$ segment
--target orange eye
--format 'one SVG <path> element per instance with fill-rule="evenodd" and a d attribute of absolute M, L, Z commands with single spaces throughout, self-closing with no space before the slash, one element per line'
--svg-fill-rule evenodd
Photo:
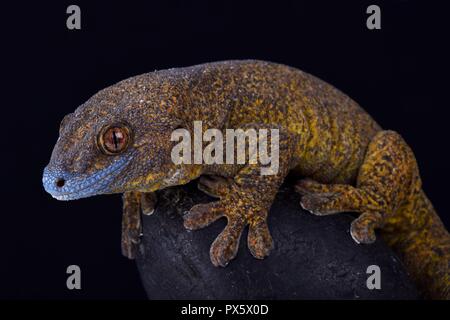
<path fill-rule="evenodd" d="M 117 154 L 122 152 L 127 148 L 130 139 L 129 134 L 129 129 L 123 126 L 115 125 L 116 126 L 111 126 L 102 131 L 99 141 L 99 145 L 104 152 L 108 154 Z"/>

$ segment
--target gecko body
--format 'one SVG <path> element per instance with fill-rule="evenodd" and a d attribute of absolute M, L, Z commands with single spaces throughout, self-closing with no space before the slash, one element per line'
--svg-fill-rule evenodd
<path fill-rule="evenodd" d="M 216 202 L 195 205 L 184 217 L 185 228 L 192 230 L 202 228 L 223 217 L 227 217 L 227 225 L 211 246 L 210 255 L 212 264 L 223 267 L 236 256 L 242 232 L 248 226 L 247 245 L 254 257 L 262 259 L 270 253 L 274 245 L 267 224 L 267 214 L 279 187 L 288 173 L 292 172 L 302 177 L 296 185 L 296 190 L 302 195 L 301 206 L 315 215 L 336 214 L 340 212 L 355 212 L 360 214 L 350 225 L 350 236 L 358 243 L 374 243 L 376 229 L 401 258 L 412 277 L 427 296 L 433 298 L 450 298 L 449 276 L 450 236 L 422 189 L 418 167 L 413 152 L 398 133 L 382 129 L 358 104 L 337 89 L 313 76 L 294 68 L 269 62 L 249 60 L 217 62 L 190 67 L 157 71 L 126 79 L 97 93 L 62 121 L 59 139 L 53 151 L 49 165 L 44 169 L 43 182 L 45 189 L 57 199 L 70 200 L 101 194 L 123 193 L 124 210 L 122 240 L 123 254 L 133 258 L 140 231 L 140 212 L 151 214 L 156 204 L 155 191 L 167 187 L 184 184 L 199 177 L 199 189 L 218 198 Z M 211 129 L 279 129 L 279 168 L 275 175 L 261 175 L 259 164 L 174 164 L 170 155 L 175 142 L 171 141 L 171 133 L 180 127 L 192 132 L 194 121 L 202 121 L 204 131 Z"/>

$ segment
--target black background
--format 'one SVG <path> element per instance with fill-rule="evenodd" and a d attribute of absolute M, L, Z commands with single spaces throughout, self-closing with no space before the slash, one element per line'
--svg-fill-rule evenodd
<path fill-rule="evenodd" d="M 58 202 L 46 194 L 41 185 L 41 175 L 57 138 L 60 119 L 99 90 L 125 78 L 154 70 L 220 60 L 255 58 L 288 64 L 313 74 L 334 85 L 356 100 L 384 127 L 400 132 L 413 148 L 419 163 L 426 192 L 448 227 L 450 219 L 447 191 L 450 178 L 447 163 L 448 133 L 448 53 L 446 47 L 449 36 L 443 2 L 387 1 L 277 1 L 272 3 L 235 1 L 145 1 L 139 2 L 125 1 L 121 3 L 66 1 L 2 5 L 1 27 L 2 37 L 2 113 L 1 232 L 0 298 L 116 298 L 127 299 L 146 298 L 135 265 L 120 255 L 121 200 L 119 195 L 97 197 L 70 202 Z M 73 263 L 82 268 L 82 290 L 69 291 L 66 287 L 66 267 Z M 367 30 L 366 25 L 366 7 L 377 3 L 382 9 L 382 30 Z M 82 30 L 69 31 L 66 27 L 66 7 L 75 3 L 81 7 Z"/>

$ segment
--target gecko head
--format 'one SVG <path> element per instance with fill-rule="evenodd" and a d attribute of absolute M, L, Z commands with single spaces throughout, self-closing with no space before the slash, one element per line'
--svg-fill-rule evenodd
<path fill-rule="evenodd" d="M 169 186 L 188 182 L 197 170 L 191 166 L 174 164 L 171 160 L 171 151 L 174 144 L 171 140 L 171 133 L 181 125 L 181 121 L 170 113 L 170 109 L 177 101 L 166 85 L 162 93 L 161 85 L 150 87 L 148 79 L 143 86 L 137 76 L 119 83 L 96 94 L 74 112 L 65 116 L 60 125 L 59 137 L 52 153 L 50 161 L 44 170 L 42 182 L 45 190 L 58 200 L 70 200 L 111 193 L 120 193 L 134 190 L 148 192 Z"/>

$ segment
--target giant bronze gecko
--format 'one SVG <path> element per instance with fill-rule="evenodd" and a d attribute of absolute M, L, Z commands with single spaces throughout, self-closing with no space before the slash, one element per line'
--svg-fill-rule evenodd
<path fill-rule="evenodd" d="M 248 60 L 219 62 L 152 72 L 127 79 L 100 91 L 61 121 L 59 138 L 43 175 L 44 188 L 58 200 L 70 200 L 102 194 L 123 193 L 122 249 L 124 254 L 133 259 L 140 234 L 140 212 L 152 214 L 156 203 L 155 191 L 166 187 L 185 184 L 199 177 L 199 189 L 220 199 L 214 202 L 195 205 L 184 217 L 184 226 L 190 230 L 202 228 L 223 217 L 227 218 L 227 225 L 211 245 L 210 258 L 214 266 L 224 266 L 236 256 L 242 232 L 248 226 L 247 246 L 255 258 L 261 259 L 270 254 L 273 244 L 267 223 L 267 215 L 278 189 L 289 172 L 302 176 L 295 188 L 302 196 L 300 206 L 316 215 L 325 215 L 356 211 L 359 215 L 350 225 L 350 236 L 359 244 L 374 243 L 376 229 L 401 258 L 410 274 L 428 298 L 450 298 L 449 264 L 450 252 L 449 234 L 422 189 L 417 162 L 411 149 L 398 133 L 383 129 L 353 100 L 330 85 L 309 74 L 288 66 L 262 61 Z M 180 127 L 192 132 L 194 121 L 202 121 L 204 131 L 210 128 L 222 129 L 279 129 L 279 168 L 275 175 L 260 175 L 259 164 L 174 164 L 171 160 L 171 151 L 175 143 L 170 134 Z"/>

